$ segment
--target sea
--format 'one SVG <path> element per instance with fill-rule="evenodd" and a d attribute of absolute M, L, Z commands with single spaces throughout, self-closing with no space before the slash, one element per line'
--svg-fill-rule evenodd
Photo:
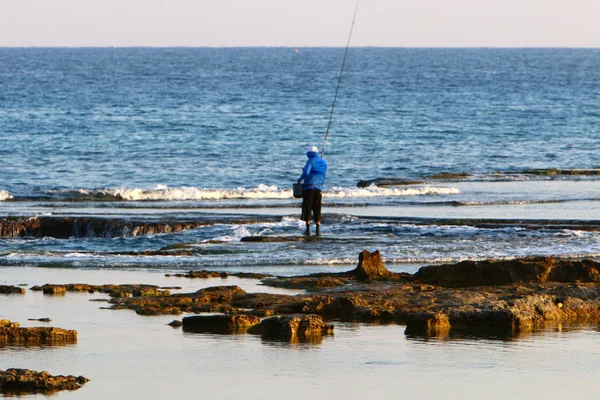
<path fill-rule="evenodd" d="M 174 283 L 164 274 L 199 269 L 235 272 L 257 272 L 288 276 L 353 269 L 362 250 L 379 251 L 388 270 L 413 273 L 421 266 L 470 260 L 542 256 L 600 259 L 600 50 L 552 48 L 350 48 L 342 71 L 345 48 L 0 48 L 0 284 L 89 283 Z M 35 326 L 27 318 L 51 316 L 61 328 L 80 329 L 79 344 L 62 348 L 0 346 L 0 367 L 36 368 L 64 374 L 83 374 L 92 380 L 80 391 L 56 394 L 55 398 L 164 397 L 173 392 L 184 399 L 200 392 L 215 398 L 356 398 L 376 393 L 391 399 L 407 394 L 419 398 L 592 398 L 598 390 L 600 360 L 598 326 L 557 327 L 510 340 L 475 337 L 445 339 L 405 337 L 404 327 L 338 324 L 335 336 L 317 344 L 270 343 L 251 337 L 186 334 L 163 325 L 174 317 L 141 317 L 127 311 L 101 310 L 88 294 L 69 294 L 58 299 L 28 291 L 26 297 L 0 296 L 0 317 Z M 329 165 L 324 189 L 322 237 L 303 241 L 304 223 L 299 220 L 301 200 L 292 196 L 292 185 L 300 176 L 309 146 L 317 146 Z M 51 231 L 10 230 L 11 223 L 59 220 L 62 228 Z M 183 291 L 230 282 L 177 280 Z M 234 282 L 251 291 L 270 291 L 255 280 Z"/>

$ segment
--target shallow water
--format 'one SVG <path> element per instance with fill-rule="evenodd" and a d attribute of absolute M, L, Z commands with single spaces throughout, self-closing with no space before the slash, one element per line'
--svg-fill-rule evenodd
<path fill-rule="evenodd" d="M 28 290 L 26 295 L 1 296 L 0 317 L 22 322 L 22 326 L 52 326 L 78 330 L 78 344 L 66 346 L 0 346 L 0 369 L 15 367 L 49 371 L 54 374 L 82 375 L 92 380 L 77 391 L 56 393 L 52 398 L 60 399 L 77 398 L 93 399 L 118 398 L 191 398 L 199 395 L 225 399 L 244 398 L 338 399 L 368 397 L 376 393 L 379 398 L 412 397 L 426 399 L 446 398 L 459 399 L 488 398 L 492 399 L 561 398 L 591 399 L 596 397 L 596 383 L 600 375 L 600 338 L 596 327 L 557 327 L 507 340 L 468 337 L 432 338 L 406 337 L 403 326 L 335 323 L 335 334 L 317 343 L 298 343 L 267 341 L 252 335 L 220 335 L 184 333 L 165 324 L 182 316 L 140 316 L 131 311 L 99 309 L 106 303 L 90 302 L 92 298 L 104 298 L 104 294 L 68 293 L 63 296 L 50 296 Z M 267 291 L 253 280 L 168 278 L 157 272 L 53 269 L 1 267 L 0 282 L 33 284 L 83 282 L 96 284 L 111 283 L 146 283 L 183 286 L 183 292 L 217 284 L 236 284 L 248 291 Z M 44 323 L 26 320 L 50 316 L 52 322 Z M 46 398 L 40 395 L 30 395 L 25 398 Z"/>

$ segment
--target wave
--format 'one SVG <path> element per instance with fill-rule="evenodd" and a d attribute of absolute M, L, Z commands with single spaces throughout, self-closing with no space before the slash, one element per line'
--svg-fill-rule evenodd
<path fill-rule="evenodd" d="M 0 201 L 4 201 L 9 200 L 14 198 L 11 193 L 5 190 L 0 190 Z"/>
<path fill-rule="evenodd" d="M 431 186 L 411 187 L 397 188 L 368 186 L 370 187 L 358 188 L 349 188 L 335 187 L 324 193 L 324 197 L 329 198 L 346 198 L 350 197 L 354 198 L 359 197 L 384 197 L 407 196 L 434 195 L 460 194 L 460 189 L 449 187 L 437 187 Z"/>
<path fill-rule="evenodd" d="M 282 189 L 276 186 L 261 184 L 253 188 L 222 189 L 214 188 L 180 187 L 169 187 L 165 185 L 159 185 L 152 189 L 134 188 L 79 189 L 71 190 L 53 190 L 45 192 L 49 196 L 60 200 L 99 201 L 172 201 L 205 200 L 270 199 L 294 199 L 291 188 Z M 373 186 L 365 188 L 351 188 L 337 187 L 324 191 L 323 196 L 327 198 L 393 197 L 399 196 L 441 195 L 460 193 L 459 189 L 450 187 L 439 187 L 427 186 L 404 188 L 384 188 Z"/>

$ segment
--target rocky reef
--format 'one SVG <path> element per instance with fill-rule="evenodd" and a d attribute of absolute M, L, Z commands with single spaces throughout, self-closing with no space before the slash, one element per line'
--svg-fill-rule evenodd
<path fill-rule="evenodd" d="M 192 293 L 145 297 L 113 298 L 111 309 L 131 309 L 142 315 L 218 312 L 227 315 L 214 318 L 213 325 L 222 324 L 222 331 L 230 331 L 239 325 L 247 329 L 247 324 L 238 324 L 235 318 L 241 315 L 256 322 L 253 317 L 304 315 L 316 315 L 328 320 L 403 324 L 407 326 L 406 334 L 445 335 L 454 332 L 488 333 L 495 332 L 505 335 L 531 331 L 546 324 L 569 323 L 583 323 L 598 324 L 600 320 L 600 263 L 588 260 L 567 260 L 545 257 L 499 260 L 467 261 L 454 264 L 427 266 L 412 274 L 391 272 L 383 264 L 381 254 L 364 250 L 359 255 L 359 264 L 354 270 L 333 274 L 315 274 L 298 277 L 274 277 L 263 279 L 264 285 L 306 290 L 303 294 L 296 295 L 248 293 L 236 286 L 221 286 L 208 288 Z M 191 326 L 192 321 L 207 323 L 207 319 L 191 319 L 187 325 Z M 259 324 L 253 324 L 248 332 L 256 330 Z M 265 333 L 270 329 L 263 327 Z"/>
<path fill-rule="evenodd" d="M 170 220 L 154 220 L 147 218 L 138 220 L 126 219 L 91 217 L 63 217 L 47 216 L 25 217 L 6 217 L 0 218 L 0 238 L 19 237 L 50 237 L 59 238 L 82 237 L 101 237 L 105 238 L 124 237 L 133 237 L 143 235 L 169 233 L 192 229 L 202 226 L 211 225 L 218 223 L 234 223 L 239 224 L 257 222 L 257 218 L 250 218 L 239 216 L 220 215 L 201 219 L 185 220 L 176 219 Z M 271 221 L 275 218 L 264 217 L 260 220 Z"/>
<path fill-rule="evenodd" d="M 10 395 L 12 394 L 17 395 L 39 393 L 48 395 L 59 391 L 68 390 L 76 390 L 90 380 L 82 376 L 75 377 L 71 375 L 67 376 L 59 375 L 54 376 L 45 371 L 41 372 L 25 369 L 10 368 L 4 371 L 0 370 L 0 393 Z"/>
<path fill-rule="evenodd" d="M 72 344 L 77 342 L 77 331 L 51 327 L 20 327 L 19 322 L 12 322 L 8 320 L 0 320 L 0 344 L 17 344 L 40 345 L 57 345 Z"/>
<path fill-rule="evenodd" d="M 41 291 L 45 294 L 52 295 L 63 295 L 67 292 L 107 293 L 112 297 L 149 296 L 166 296 L 170 295 L 169 289 L 181 289 L 178 287 L 160 287 L 155 285 L 139 284 L 129 284 L 115 285 L 111 284 L 105 285 L 93 285 L 77 283 L 75 284 L 47 284 L 40 286 L 33 286 L 29 289 L 35 291 Z"/>
<path fill-rule="evenodd" d="M 213 278 L 219 278 L 226 279 L 231 276 L 236 277 L 248 279 L 263 279 L 268 277 L 272 277 L 274 275 L 257 273 L 240 272 L 234 273 L 219 271 L 213 271 L 203 270 L 195 271 L 191 270 L 185 273 L 169 274 L 164 275 L 167 277 L 173 277 L 196 278 L 204 279 Z"/>

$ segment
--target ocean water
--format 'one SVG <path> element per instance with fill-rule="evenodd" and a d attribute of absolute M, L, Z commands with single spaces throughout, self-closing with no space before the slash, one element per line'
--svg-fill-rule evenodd
<path fill-rule="evenodd" d="M 293 274 L 306 264 L 317 268 L 353 264 L 361 248 L 380 249 L 390 268 L 404 270 L 412 265 L 477 258 L 549 255 L 592 258 L 599 255 L 600 175 L 543 175 L 532 173 L 532 169 L 594 169 L 600 165 L 599 134 L 600 50 L 591 49 L 434 49 L 350 48 L 324 157 L 329 164 L 325 195 L 324 240 L 317 243 L 245 244 L 241 237 L 261 235 L 288 236 L 302 234 L 298 201 L 291 196 L 291 185 L 301 173 L 307 145 L 322 145 L 344 51 L 338 48 L 244 48 L 38 48 L 0 48 L 0 216 L 69 216 L 169 222 L 175 218 L 196 221 L 224 214 L 255 216 L 257 221 L 242 224 L 226 222 L 175 233 L 136 236 L 131 229 L 117 233 L 90 229 L 74 237 L 0 237 L 0 263 L 12 265 L 68 265 L 78 267 L 188 268 L 190 262 L 201 268 L 262 268 L 279 265 L 278 273 Z M 135 256 L 135 252 L 154 250 L 181 243 L 192 243 L 204 256 Z M 378 178 L 412 181 L 419 184 L 357 187 L 357 183 Z M 502 226 L 473 225 L 472 220 L 515 220 Z M 546 221 L 534 229 L 520 220 Z M 268 223 L 256 216 L 274 217 Z M 577 221 L 557 224 L 556 220 Z"/>
<path fill-rule="evenodd" d="M 196 281 L 163 277 L 168 272 L 194 269 L 261 272 L 287 276 L 352 268 L 361 250 L 380 250 L 389 270 L 414 272 L 422 265 L 463 260 L 544 255 L 573 258 L 600 258 L 600 107 L 600 49 L 434 49 L 350 48 L 325 153 L 329 168 L 325 187 L 323 233 L 321 240 L 303 241 L 299 199 L 292 198 L 291 185 L 301 173 L 307 145 L 322 147 L 344 48 L 209 48 L 0 48 L 0 284 L 89 283 L 133 283 L 178 284 L 187 292 L 211 285 L 238 284 L 249 291 L 269 291 L 255 280 Z M 556 327 L 503 341 L 496 338 L 412 338 L 404 335 L 404 327 L 336 324 L 336 334 L 317 344 L 271 343 L 249 336 L 190 335 L 164 325 L 174 317 L 140 317 L 129 311 L 105 311 L 85 293 L 52 298 L 28 290 L 26 295 L 0 297 L 0 317 L 34 326 L 28 318 L 51 317 L 55 326 L 79 330 L 79 344 L 65 347 L 0 346 L 0 368 L 17 367 L 88 376 L 92 381 L 78 392 L 57 394 L 54 398 L 188 398 L 199 390 L 215 398 L 354 398 L 377 393 L 379 397 L 456 398 L 595 398 L 598 375 L 598 327 Z M 22 224 L 61 220 L 59 228 L 43 232 L 10 230 L 17 218 Z M 276 237 L 281 241 L 248 242 L 243 237 Z M 535 170 L 577 170 L 578 174 L 546 174 Z"/>

